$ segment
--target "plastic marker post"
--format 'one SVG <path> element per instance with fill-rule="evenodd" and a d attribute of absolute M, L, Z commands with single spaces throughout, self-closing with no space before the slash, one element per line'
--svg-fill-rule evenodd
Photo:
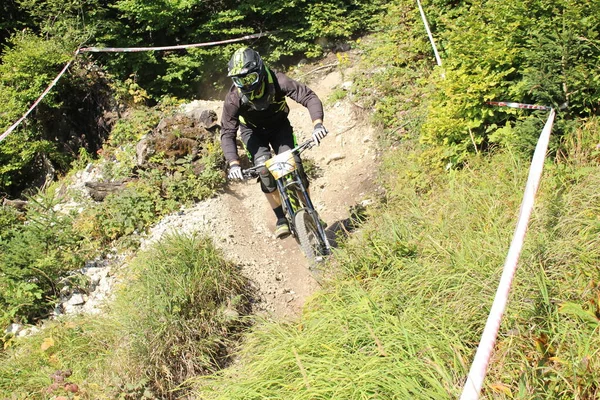
<path fill-rule="evenodd" d="M 490 102 L 486 102 L 486 104 L 506 107 L 524 109 L 547 110 L 552 110 L 552 108 L 548 106 L 519 103 L 513 102 L 502 102 L 488 101 Z"/>
<path fill-rule="evenodd" d="M 430 41 L 433 48 L 434 53 L 436 60 L 438 66 L 442 66 L 442 62 L 440 57 L 436 46 L 430 29 L 423 9 L 420 0 L 417 0 L 417 2 L 420 12 L 422 18 L 428 35 Z"/>
<path fill-rule="evenodd" d="M 460 400 L 477 400 L 480 393 L 500 326 L 502 316 L 507 304 L 511 285 L 516 271 L 518 261 L 523 244 L 530 216 L 533 208 L 535 195 L 539 186 L 550 135 L 555 117 L 555 109 L 549 108 L 551 112 L 540 136 L 535 150 L 530 168 L 516 228 L 505 262 L 500 282 L 478 347 L 465 384 Z M 518 103 L 505 103 L 509 104 L 520 104 Z"/>

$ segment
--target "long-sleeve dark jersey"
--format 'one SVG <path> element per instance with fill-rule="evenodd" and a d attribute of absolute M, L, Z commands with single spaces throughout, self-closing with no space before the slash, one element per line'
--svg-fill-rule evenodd
<path fill-rule="evenodd" d="M 227 163 L 238 159 L 236 140 L 237 132 L 240 124 L 255 131 L 274 128 L 286 118 L 289 112 L 285 99 L 289 97 L 308 109 L 312 121 L 322 120 L 324 115 L 322 103 L 316 94 L 307 86 L 288 77 L 282 73 L 269 70 L 268 74 L 274 79 L 265 78 L 267 86 L 264 94 L 271 96 L 269 108 L 261 111 L 255 110 L 251 105 L 243 103 L 239 90 L 234 84 L 225 97 L 221 122 L 221 144 Z"/>

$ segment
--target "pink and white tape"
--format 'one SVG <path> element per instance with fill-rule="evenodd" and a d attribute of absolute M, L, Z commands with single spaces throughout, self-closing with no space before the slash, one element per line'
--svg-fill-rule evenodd
<path fill-rule="evenodd" d="M 93 47 L 81 48 L 76 51 L 72 60 L 68 62 L 57 76 L 46 89 L 25 113 L 25 114 L 7 129 L 0 137 L 0 142 L 5 139 L 8 135 L 16 129 L 38 105 L 48 93 L 57 83 L 70 66 L 78 54 L 84 52 L 131 52 L 154 51 L 161 51 L 176 50 L 199 47 L 205 47 L 237 42 L 243 41 L 251 39 L 255 39 L 272 34 L 273 32 L 262 32 L 237 38 L 219 41 L 202 43 L 160 47 L 145 47 L 123 48 L 99 47 Z"/>
<path fill-rule="evenodd" d="M 522 249 L 530 217 L 533 209 L 535 196 L 540 183 L 544 162 L 555 115 L 555 109 L 547 108 L 551 111 L 540 136 L 533 156 L 526 185 L 516 228 L 505 262 L 499 285 L 478 347 L 465 384 L 460 400 L 477 400 L 481 391 L 491 355 L 494 348 L 501 321 L 508 299 L 511 286 L 517 267 L 518 260 Z M 515 104 L 519 108 L 526 108 L 543 109 L 536 106 L 520 107 L 521 103 L 502 103 L 510 107 Z"/>

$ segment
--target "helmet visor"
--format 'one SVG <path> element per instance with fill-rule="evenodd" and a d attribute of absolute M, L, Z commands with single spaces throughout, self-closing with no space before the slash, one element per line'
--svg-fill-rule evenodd
<path fill-rule="evenodd" d="M 259 79 L 259 74 L 256 72 L 252 72 L 242 76 L 236 76 L 232 77 L 232 79 L 235 85 L 240 88 L 248 88 L 257 83 Z"/>

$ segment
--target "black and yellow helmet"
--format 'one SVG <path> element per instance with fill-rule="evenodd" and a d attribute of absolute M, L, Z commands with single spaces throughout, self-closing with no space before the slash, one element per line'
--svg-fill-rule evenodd
<path fill-rule="evenodd" d="M 262 93 L 264 89 L 263 85 L 266 75 L 266 70 L 262 59 L 256 51 L 248 47 L 243 47 L 236 51 L 231 58 L 228 64 L 228 76 L 232 78 L 235 86 L 239 88 L 241 92 L 251 97 L 261 97 Z"/>

